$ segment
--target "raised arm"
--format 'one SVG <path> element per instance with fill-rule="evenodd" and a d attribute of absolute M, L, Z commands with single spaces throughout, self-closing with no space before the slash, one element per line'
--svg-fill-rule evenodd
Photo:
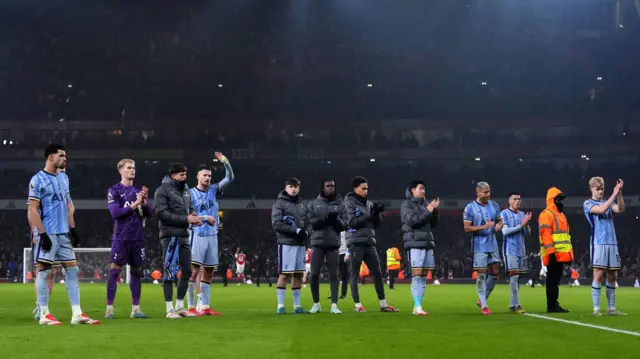
<path fill-rule="evenodd" d="M 612 207 L 613 212 L 617 214 L 622 213 L 625 211 L 625 203 L 623 198 L 622 191 L 619 191 L 616 201 L 617 202 L 613 204 L 613 209 Z"/>
<path fill-rule="evenodd" d="M 233 170 L 228 158 L 221 153 L 216 151 L 215 155 L 218 160 L 222 163 L 225 169 L 225 176 L 218 184 L 218 192 L 222 193 L 235 178 Z"/>

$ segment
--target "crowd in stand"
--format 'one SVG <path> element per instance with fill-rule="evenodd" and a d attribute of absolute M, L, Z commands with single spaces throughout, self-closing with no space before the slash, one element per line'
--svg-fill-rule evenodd
<path fill-rule="evenodd" d="M 263 11 L 250 11 L 238 3 L 221 10 L 207 8 L 206 4 L 188 3 L 157 7 L 151 15 L 145 5 L 89 3 L 66 5 L 39 1 L 14 4 L 0 15 L 2 42 L 0 49 L 0 89 L 7 104 L 0 115 L 5 118 L 87 119 L 99 116 L 117 119 L 133 115 L 187 118 L 195 116 L 223 117 L 227 115 L 268 117 L 289 116 L 349 116 L 420 117 L 444 113 L 500 113 L 608 109 L 631 104 L 639 85 L 635 60 L 640 54 L 632 21 L 613 31 L 610 17 L 600 16 L 603 4 L 577 3 L 580 12 L 595 16 L 565 16 L 575 12 L 569 2 L 523 3 L 518 6 L 529 10 L 510 12 L 507 23 L 491 6 L 468 7 L 467 3 L 452 4 L 445 21 L 425 21 L 424 14 L 439 17 L 438 12 L 425 2 L 422 10 L 394 5 L 367 8 L 367 18 L 377 18 L 386 27 L 347 20 L 352 17 L 324 6 L 315 7 L 313 20 L 309 25 L 294 11 L 278 11 L 266 17 Z M 296 27 L 281 27 L 282 22 L 329 31 L 290 32 Z M 529 16 L 541 12 L 563 14 L 558 19 Z M 177 19 L 191 19 L 185 24 L 176 24 Z M 586 28 L 599 29 L 589 33 L 579 31 Z M 225 34 L 233 23 L 234 34 Z"/>
<path fill-rule="evenodd" d="M 219 236 L 220 250 L 235 253 L 236 248 L 242 248 L 248 259 L 247 274 L 251 272 L 251 258 L 255 255 L 263 256 L 269 264 L 267 269 L 268 275 L 275 276 L 277 261 L 275 237 L 270 224 L 270 215 L 268 211 L 254 210 L 225 211 L 223 222 L 224 226 Z M 436 275 L 440 278 L 470 278 L 472 269 L 472 256 L 470 236 L 462 231 L 462 215 L 456 211 L 447 211 L 441 218 L 440 224 L 434 231 L 436 242 Z M 23 248 L 28 247 L 29 243 L 26 216 L 22 211 L 2 211 L 2 220 L 0 224 L 0 234 L 5 240 L 0 242 L 0 278 L 9 277 L 8 269 L 10 261 L 17 264 L 17 277 L 22 275 L 22 260 Z M 638 225 L 637 210 L 629 208 L 627 213 L 616 216 L 616 229 L 623 266 L 621 270 L 621 278 L 631 276 L 640 270 L 640 248 L 636 245 L 640 240 L 640 236 L 635 229 Z M 78 211 L 76 221 L 82 240 L 81 248 L 110 247 L 112 220 L 106 211 Z M 568 213 L 575 254 L 574 266 L 582 276 L 590 276 L 589 255 L 589 236 L 590 230 L 583 213 Z M 157 221 L 153 219 L 146 222 L 145 237 L 145 251 L 147 255 L 147 263 L 144 269 L 147 274 L 156 269 L 162 270 L 162 256 L 160 243 L 157 237 Z M 384 265 L 384 253 L 386 249 L 396 245 L 402 251 L 402 241 L 399 235 L 400 224 L 398 216 L 385 217 L 382 227 L 377 231 L 377 243 L 378 251 Z M 108 253 L 79 253 L 78 258 L 83 277 L 87 279 L 94 279 L 96 271 L 103 277 L 108 272 L 109 258 Z M 540 251 L 537 236 L 537 227 L 534 223 L 532 236 L 527 240 L 527 252 L 532 253 Z M 406 257 L 402 260 L 406 267 Z"/>

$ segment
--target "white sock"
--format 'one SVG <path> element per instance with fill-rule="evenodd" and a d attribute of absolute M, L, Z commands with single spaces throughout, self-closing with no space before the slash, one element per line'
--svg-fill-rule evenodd
<path fill-rule="evenodd" d="M 175 304 L 176 309 L 183 309 L 184 307 L 184 299 L 182 300 L 176 299 L 176 306 Z"/>
<path fill-rule="evenodd" d="M 314 303 L 314 306 L 320 306 L 320 303 Z"/>
<path fill-rule="evenodd" d="M 113 311 L 113 305 L 107 305 L 107 306 L 106 310 L 109 311 Z"/>
<path fill-rule="evenodd" d="M 337 303 L 332 303 L 332 308 L 337 308 Z"/>
<path fill-rule="evenodd" d="M 132 312 L 135 312 L 140 310 L 140 306 L 138 305 L 132 305 Z"/>
<path fill-rule="evenodd" d="M 81 305 L 72 305 L 72 316 L 75 317 L 80 316 L 82 314 L 82 310 L 80 306 Z"/>
<path fill-rule="evenodd" d="M 164 303 L 166 303 L 166 309 L 167 313 L 168 313 L 174 310 L 173 302 L 172 301 L 168 301 Z"/>
<path fill-rule="evenodd" d="M 48 306 L 40 306 L 40 313 L 41 317 L 43 317 L 49 314 L 50 314 Z"/>
<path fill-rule="evenodd" d="M 356 303 L 355 304 L 356 309 L 357 308 L 361 306 L 362 306 L 360 302 Z"/>
<path fill-rule="evenodd" d="M 284 308 L 284 304 L 278 304 L 277 308 Z"/>
<path fill-rule="evenodd" d="M 380 301 L 379 299 L 380 307 L 383 308 L 384 308 L 388 306 L 386 300 L 387 299 L 381 299 Z"/>

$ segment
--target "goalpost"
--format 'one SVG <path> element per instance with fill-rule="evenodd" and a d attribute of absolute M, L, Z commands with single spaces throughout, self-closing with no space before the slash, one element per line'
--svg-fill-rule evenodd
<path fill-rule="evenodd" d="M 94 273 L 97 268 L 99 270 L 102 278 L 100 281 L 106 281 L 106 275 L 108 274 L 110 265 L 109 256 L 112 248 L 74 248 L 78 262 L 78 266 L 83 273 L 83 277 L 80 281 L 85 282 L 94 281 Z M 28 272 L 34 270 L 32 248 L 28 247 L 23 249 L 23 283 L 28 283 Z M 130 280 L 130 266 L 126 264 L 126 268 L 122 274 L 127 284 Z M 34 275 L 32 279 L 36 279 Z"/>

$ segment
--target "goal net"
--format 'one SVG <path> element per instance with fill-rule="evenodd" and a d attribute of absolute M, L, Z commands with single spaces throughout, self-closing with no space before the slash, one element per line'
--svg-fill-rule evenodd
<path fill-rule="evenodd" d="M 110 264 L 110 256 L 111 248 L 74 248 L 79 269 L 78 278 L 80 282 L 106 282 Z M 32 248 L 23 248 L 23 283 L 33 282 L 36 277 Z M 126 269 L 122 271 L 121 280 L 129 284 L 130 277 L 130 268 L 127 264 Z M 56 270 L 55 280 L 59 281 L 64 279 L 63 269 Z"/>

